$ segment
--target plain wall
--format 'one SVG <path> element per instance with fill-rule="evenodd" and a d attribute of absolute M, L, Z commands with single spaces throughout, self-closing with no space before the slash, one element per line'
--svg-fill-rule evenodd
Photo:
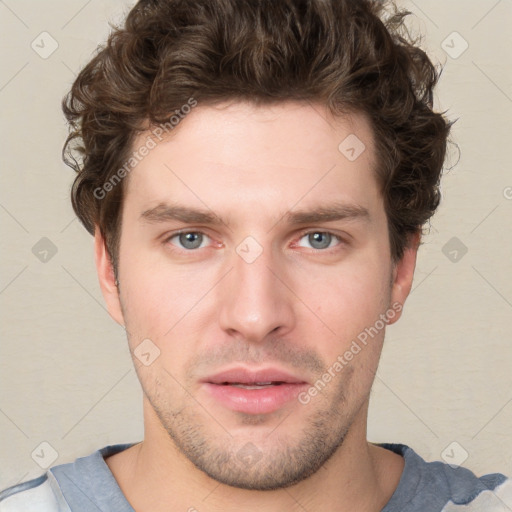
<path fill-rule="evenodd" d="M 70 207 L 69 192 L 74 173 L 61 162 L 61 150 L 67 132 L 59 104 L 77 73 L 110 31 L 107 21 L 118 22 L 131 2 L 99 0 L 11 0 L 0 3 L 1 56 L 0 93 L 1 125 L 0 180 L 1 263 L 0 286 L 1 323 L 0 390 L 0 488 L 40 475 L 41 466 L 53 453 L 47 442 L 59 455 L 54 464 L 71 461 L 109 444 L 142 440 L 142 395 L 131 361 L 123 331 L 106 313 L 94 268 L 91 236 L 83 229 Z M 425 34 L 424 46 L 435 61 L 445 65 L 435 103 L 452 119 L 459 118 L 451 132 L 461 154 L 451 149 L 443 184 L 443 201 L 420 250 L 414 286 L 399 324 L 389 328 L 371 400 L 368 437 L 373 442 L 405 442 L 428 460 L 466 456 L 463 465 L 480 474 L 497 471 L 512 475 L 512 226 L 512 175 L 510 167 L 512 100 L 511 39 L 512 1 L 424 0 L 400 3 L 415 13 L 409 24 Z M 58 43 L 58 48 L 45 59 L 38 53 L 50 52 L 52 43 L 45 31 Z M 469 46 L 460 56 L 465 40 Z"/>

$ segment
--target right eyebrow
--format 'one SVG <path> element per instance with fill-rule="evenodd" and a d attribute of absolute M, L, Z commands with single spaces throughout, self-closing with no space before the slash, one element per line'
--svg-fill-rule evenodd
<path fill-rule="evenodd" d="M 211 225 L 227 224 L 222 219 L 212 212 L 208 210 L 198 209 L 176 205 L 161 203 L 156 206 L 141 213 L 139 219 L 144 222 L 153 223 L 161 223 L 175 220 L 187 223 L 197 223 Z"/>

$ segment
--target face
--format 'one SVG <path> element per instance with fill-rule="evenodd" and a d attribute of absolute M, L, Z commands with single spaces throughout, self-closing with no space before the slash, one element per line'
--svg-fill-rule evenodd
<path fill-rule="evenodd" d="M 289 486 L 313 474 L 337 451 L 351 430 L 360 429 L 352 438 L 363 438 L 368 398 L 382 347 L 385 325 L 397 321 L 412 280 L 415 249 L 408 249 L 396 266 L 391 261 L 387 222 L 375 174 L 374 146 L 370 124 L 360 115 L 333 119 L 322 106 L 291 103 L 259 108 L 242 102 L 218 107 L 198 105 L 164 141 L 158 143 L 133 169 L 126 184 L 119 255 L 119 297 L 116 291 L 102 239 L 96 235 L 97 263 L 102 287 L 111 315 L 126 327 L 134 363 L 145 394 L 145 431 L 164 432 L 166 439 L 202 471 L 218 481 L 235 487 L 264 490 Z M 149 131 L 135 142 L 136 148 L 146 142 Z"/>

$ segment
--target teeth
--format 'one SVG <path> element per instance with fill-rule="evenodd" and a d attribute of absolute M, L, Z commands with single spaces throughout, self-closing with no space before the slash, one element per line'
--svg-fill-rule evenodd
<path fill-rule="evenodd" d="M 246 389 L 250 389 L 248 390 L 255 389 L 261 389 L 265 388 L 272 387 L 272 384 L 268 385 L 249 385 L 235 384 L 231 384 L 231 386 Z"/>
<path fill-rule="evenodd" d="M 245 389 L 260 389 L 273 386 L 276 385 L 271 382 L 265 382 L 261 383 L 256 383 L 249 385 L 238 383 L 230 383 L 228 384 L 234 387 L 237 387 Z"/>

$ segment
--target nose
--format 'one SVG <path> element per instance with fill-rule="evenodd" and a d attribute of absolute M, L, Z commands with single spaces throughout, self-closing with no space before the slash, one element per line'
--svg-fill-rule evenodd
<path fill-rule="evenodd" d="M 233 253 L 233 268 L 227 277 L 222 283 L 220 302 L 220 327 L 230 335 L 253 343 L 264 342 L 271 333 L 283 335 L 294 328 L 295 317 L 293 307 L 293 296 L 285 284 L 287 280 L 283 267 L 272 255 L 270 249 L 264 249 L 260 255 L 253 261 L 246 259 L 237 252 Z"/>

